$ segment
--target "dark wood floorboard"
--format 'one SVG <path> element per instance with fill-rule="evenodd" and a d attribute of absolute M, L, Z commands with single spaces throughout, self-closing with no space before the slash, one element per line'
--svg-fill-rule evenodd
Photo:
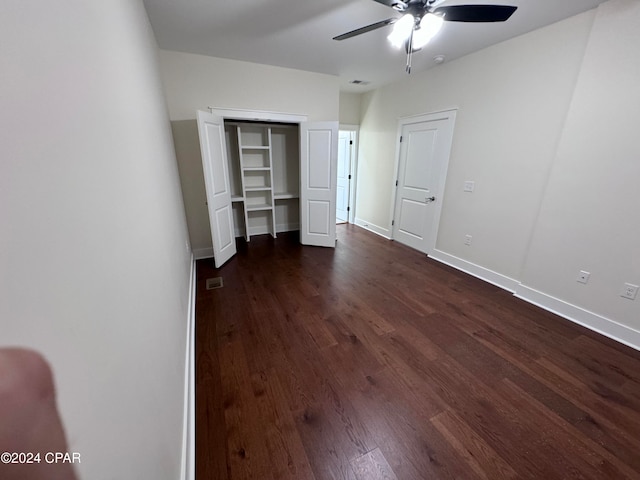
<path fill-rule="evenodd" d="M 240 240 L 237 255 L 219 270 L 208 259 L 197 263 L 196 338 L 196 471 L 198 480 L 275 480 L 570 479 L 640 479 L 640 353 L 531 305 L 494 286 L 443 265 L 411 249 L 351 225 L 337 225 L 338 243 L 336 249 L 301 247 L 296 233 L 253 237 L 249 245 Z M 205 290 L 206 278 L 223 276 L 224 288 Z"/>

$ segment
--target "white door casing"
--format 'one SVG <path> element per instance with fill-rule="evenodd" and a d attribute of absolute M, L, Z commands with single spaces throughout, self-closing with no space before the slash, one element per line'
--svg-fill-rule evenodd
<path fill-rule="evenodd" d="M 392 232 L 394 239 L 427 254 L 434 250 L 441 210 L 448 163 L 451 147 L 456 111 L 447 111 L 399 120 L 400 139 L 397 175 Z"/>
<path fill-rule="evenodd" d="M 225 142 L 225 136 L 223 119 L 208 112 L 197 111 L 197 120 L 205 183 L 214 254 L 215 267 L 220 267 L 236 253 L 235 233 L 234 228 L 228 167 Z"/>
<path fill-rule="evenodd" d="M 300 196 L 301 243 L 307 245 L 335 247 L 336 235 L 336 200 L 338 133 L 338 122 L 302 122 L 300 126 L 300 154 L 301 158 L 300 179 L 301 183 Z"/>
<path fill-rule="evenodd" d="M 350 182 L 352 142 L 351 137 L 351 132 L 339 130 L 338 139 L 338 150 L 337 173 L 336 212 L 336 219 L 340 222 L 348 222 L 349 216 Z"/>

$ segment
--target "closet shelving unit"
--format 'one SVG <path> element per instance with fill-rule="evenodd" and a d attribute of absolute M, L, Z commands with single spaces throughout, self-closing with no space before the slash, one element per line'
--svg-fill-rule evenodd
<path fill-rule="evenodd" d="M 291 222 L 299 229 L 299 210 L 298 206 L 299 192 L 299 176 L 298 169 L 299 157 L 287 158 L 287 152 L 291 157 L 291 147 L 297 144 L 297 129 L 290 125 L 276 125 L 260 123 L 225 122 L 225 126 L 228 145 L 229 167 L 232 186 L 232 201 L 235 213 L 236 232 L 241 231 L 249 242 L 251 235 L 268 233 L 275 238 L 278 231 L 291 229 Z"/>

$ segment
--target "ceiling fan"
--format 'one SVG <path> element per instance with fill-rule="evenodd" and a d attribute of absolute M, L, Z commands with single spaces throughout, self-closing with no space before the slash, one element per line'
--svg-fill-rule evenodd
<path fill-rule="evenodd" d="M 516 6 L 480 4 L 470 5 L 464 5 L 436 6 L 437 0 L 373 0 L 404 14 L 402 17 L 383 20 L 334 37 L 333 39 L 340 41 L 390 25 L 394 24 L 394 28 L 388 38 L 393 45 L 397 47 L 404 45 L 407 55 L 406 72 L 411 73 L 411 66 L 412 54 L 426 45 L 440 29 L 444 21 L 467 22 L 503 22 L 510 18 L 517 8 Z"/>

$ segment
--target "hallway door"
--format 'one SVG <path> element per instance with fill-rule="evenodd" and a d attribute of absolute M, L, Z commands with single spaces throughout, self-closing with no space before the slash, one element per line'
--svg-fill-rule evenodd
<path fill-rule="evenodd" d="M 340 223 L 344 223 L 349 221 L 352 174 L 352 163 L 354 144 L 353 137 L 355 132 L 340 130 L 338 138 L 338 153 L 337 178 L 336 222 Z"/>

